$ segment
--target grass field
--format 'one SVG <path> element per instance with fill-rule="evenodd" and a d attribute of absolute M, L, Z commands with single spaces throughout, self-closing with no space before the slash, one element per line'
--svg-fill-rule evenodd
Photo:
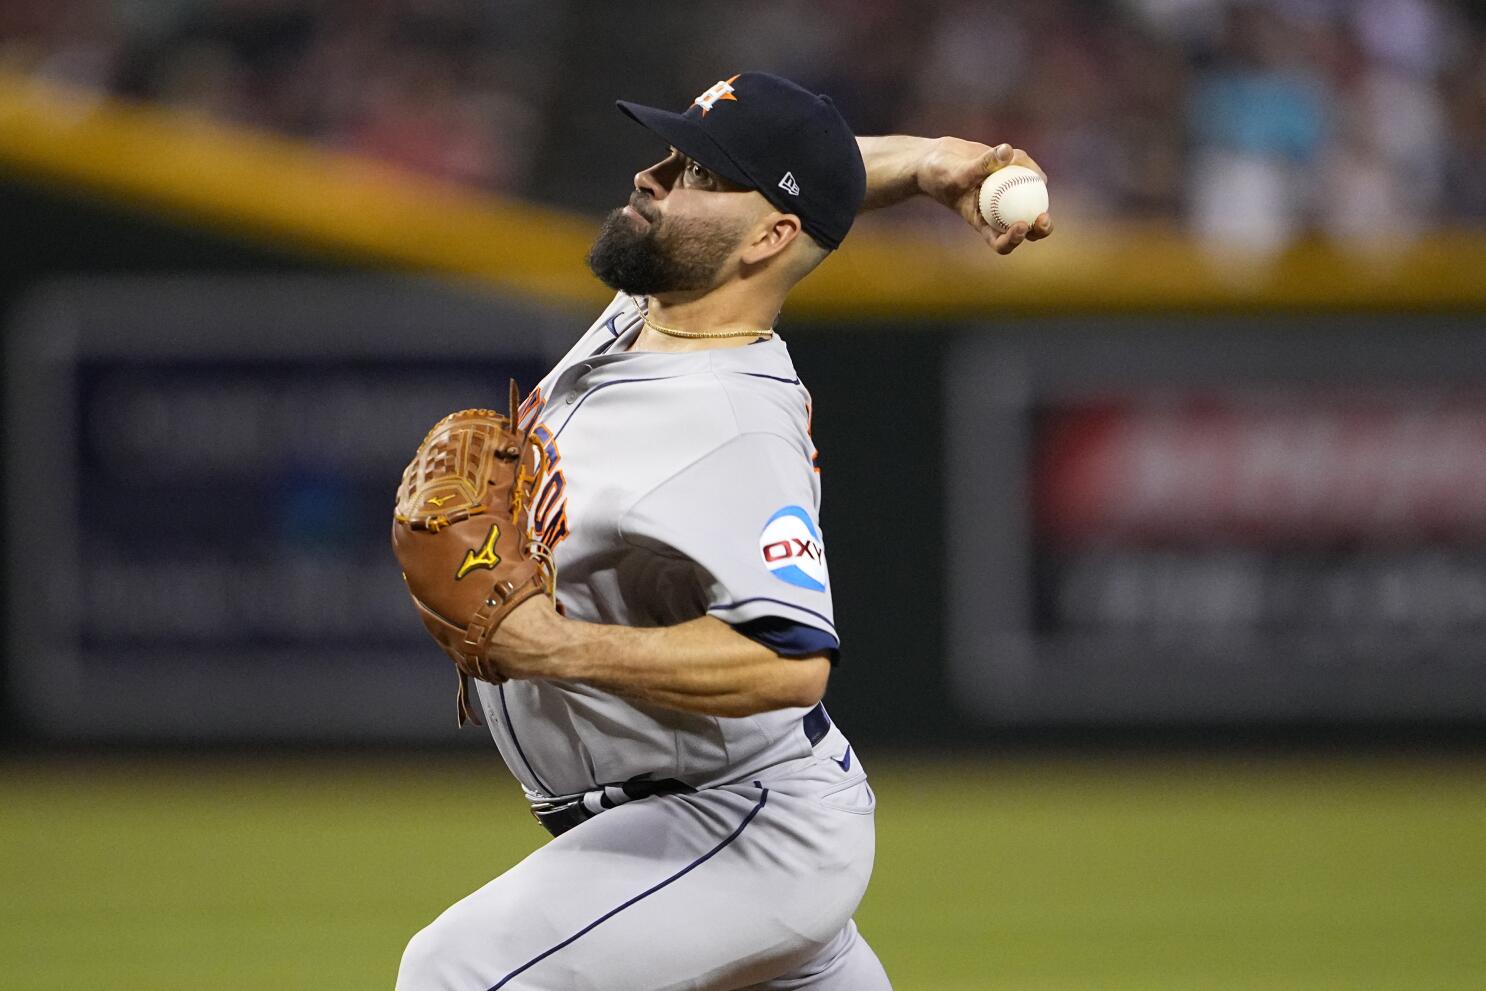
<path fill-rule="evenodd" d="M 1161 761 L 1049 759 L 921 764 L 879 762 L 872 770 L 880 801 L 878 867 L 858 920 L 902 991 L 1160 989 L 1462 989 L 1486 989 L 1486 761 L 1247 760 L 1235 757 Z M 390 989 L 405 939 L 444 907 L 543 841 L 503 771 L 490 761 L 429 756 L 395 761 L 342 757 L 260 760 L 11 760 L 0 762 L 0 985 L 5 991 L 235 989 Z"/>

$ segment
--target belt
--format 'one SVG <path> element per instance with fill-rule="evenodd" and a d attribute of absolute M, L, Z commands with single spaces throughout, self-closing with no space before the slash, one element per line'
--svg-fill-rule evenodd
<path fill-rule="evenodd" d="M 607 810 L 634 800 L 660 795 L 694 792 L 694 788 L 676 779 L 649 780 L 637 779 L 617 785 L 609 785 L 580 794 L 554 798 L 533 804 L 530 809 L 538 822 L 555 837 Z M 812 747 L 820 743 L 830 731 L 832 724 L 823 704 L 818 703 L 802 718 L 801 729 Z"/>
<path fill-rule="evenodd" d="M 658 795 L 694 792 L 695 789 L 681 781 L 673 779 L 651 780 L 637 779 L 617 785 L 609 785 L 577 795 L 554 798 L 533 804 L 530 809 L 537 821 L 555 837 L 607 810 L 634 800 Z"/>

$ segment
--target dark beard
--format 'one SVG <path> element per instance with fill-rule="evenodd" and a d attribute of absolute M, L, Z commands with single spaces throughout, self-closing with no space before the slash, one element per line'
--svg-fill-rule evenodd
<path fill-rule="evenodd" d="M 619 208 L 607 216 L 587 258 L 587 263 L 595 275 L 610 288 L 636 296 L 712 289 L 722 266 L 737 244 L 739 231 L 695 220 L 665 219 L 640 227 Z"/>

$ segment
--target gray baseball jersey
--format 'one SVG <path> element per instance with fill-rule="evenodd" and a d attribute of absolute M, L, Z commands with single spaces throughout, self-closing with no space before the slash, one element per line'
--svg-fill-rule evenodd
<path fill-rule="evenodd" d="M 810 398 L 795 372 L 783 340 L 771 339 L 741 347 L 676 353 L 626 351 L 642 324 L 637 302 L 622 293 L 534 391 L 524 413 L 548 451 L 549 469 L 533 505 L 533 525 L 555 550 L 558 603 L 570 618 L 628 626 L 665 626 L 711 614 L 783 653 L 800 655 L 838 648 L 819 512 L 820 488 L 809 431 Z M 806 709 L 786 709 L 744 718 L 712 717 L 636 702 L 585 686 L 534 680 L 479 687 L 484 713 L 505 761 L 532 798 L 576 793 L 642 776 L 678 780 L 694 787 L 744 780 L 761 769 L 806 754 L 810 746 L 799 730 Z"/>
<path fill-rule="evenodd" d="M 594 814 L 446 910 L 407 945 L 398 975 L 397 991 L 891 991 L 883 968 L 850 919 L 872 873 L 875 801 L 859 759 L 822 708 L 780 710 L 744 718 L 709 717 L 636 702 L 585 686 L 533 680 L 477 687 L 494 742 L 535 806 L 575 798 Z M 549 468 L 532 507 L 532 522 L 556 552 L 558 603 L 569 618 L 630 626 L 662 626 L 711 614 L 788 657 L 838 650 L 823 539 L 819 525 L 820 490 L 809 432 L 810 400 L 778 338 L 733 348 L 676 353 L 628 351 L 643 324 L 638 303 L 621 294 L 538 387 L 522 412 L 548 452 Z M 636 799 L 619 787 L 637 780 L 679 782 L 683 789 Z"/>

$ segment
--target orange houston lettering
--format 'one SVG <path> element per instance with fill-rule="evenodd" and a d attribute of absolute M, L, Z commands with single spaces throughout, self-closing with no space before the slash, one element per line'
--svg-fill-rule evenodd
<path fill-rule="evenodd" d="M 544 424 L 537 424 L 533 430 L 533 435 L 542 446 L 545 452 L 549 469 L 555 468 L 562 458 L 556 443 L 556 439 L 549 428 Z"/>
<path fill-rule="evenodd" d="M 567 521 L 565 492 L 566 488 L 565 473 L 558 467 L 561 462 L 561 453 L 552 431 L 544 424 L 537 424 L 533 429 L 533 435 L 542 446 L 546 454 L 546 468 L 548 473 L 532 509 L 532 528 L 540 540 L 550 548 L 554 550 L 569 533 Z"/>
<path fill-rule="evenodd" d="M 544 404 L 543 394 L 540 385 L 522 401 L 517 412 L 517 425 L 523 424 L 533 412 Z"/>
<path fill-rule="evenodd" d="M 558 502 L 565 490 L 565 474 L 561 471 L 555 471 L 544 486 L 534 509 L 533 522 L 534 529 L 541 531 L 546 531 L 551 512 Z"/>

